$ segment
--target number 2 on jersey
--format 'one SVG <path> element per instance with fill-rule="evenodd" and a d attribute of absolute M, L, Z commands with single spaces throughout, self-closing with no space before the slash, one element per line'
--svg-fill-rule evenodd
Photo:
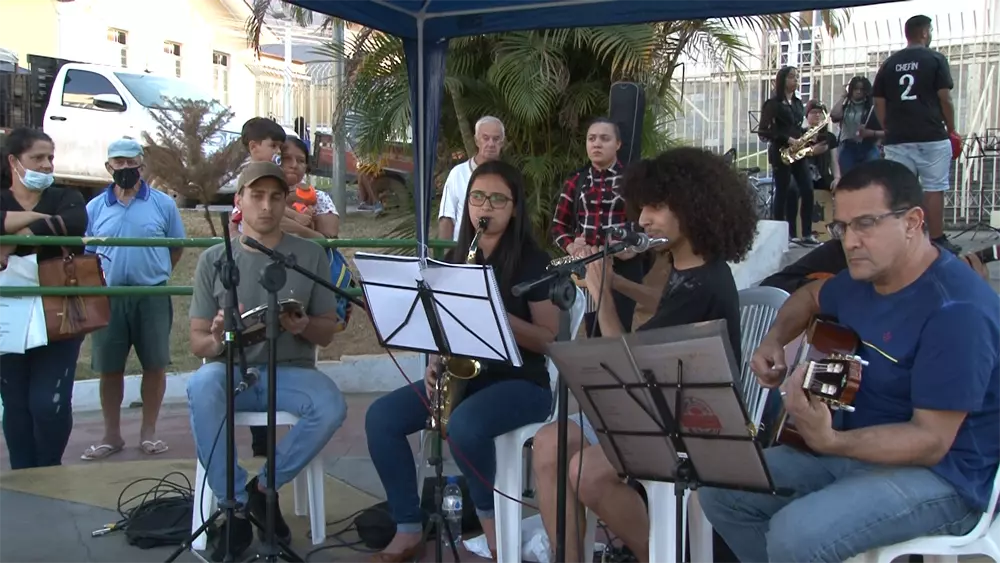
<path fill-rule="evenodd" d="M 902 75 L 899 80 L 900 87 L 905 87 L 900 97 L 901 101 L 912 101 L 917 99 L 917 96 L 910 93 L 916 80 L 912 74 L 907 73 Z"/>

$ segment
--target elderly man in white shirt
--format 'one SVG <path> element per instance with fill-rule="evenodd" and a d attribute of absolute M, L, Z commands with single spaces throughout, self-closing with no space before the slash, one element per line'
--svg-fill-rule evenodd
<path fill-rule="evenodd" d="M 479 152 L 472 158 L 457 165 L 450 171 L 445 183 L 439 213 L 438 239 L 458 241 L 459 229 L 457 223 L 463 214 L 470 176 L 477 166 L 487 161 L 499 159 L 505 140 L 504 124 L 496 117 L 484 116 L 475 123 L 475 141 Z"/>

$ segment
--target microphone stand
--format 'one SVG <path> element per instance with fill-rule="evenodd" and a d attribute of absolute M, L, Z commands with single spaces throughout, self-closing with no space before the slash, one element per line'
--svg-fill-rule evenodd
<path fill-rule="evenodd" d="M 550 299 L 561 311 L 570 311 L 576 297 L 576 289 L 569 277 L 575 273 L 581 274 L 587 264 L 618 253 L 625 250 L 632 250 L 638 253 L 667 242 L 666 239 L 653 239 L 641 233 L 630 233 L 625 240 L 604 246 L 602 250 L 591 255 L 550 267 L 543 276 L 535 280 L 521 283 L 514 286 L 511 291 L 513 296 L 517 297 L 542 284 L 550 283 Z M 554 563 L 566 563 L 565 549 L 566 543 L 566 506 L 568 470 L 568 387 L 560 373 L 557 385 L 557 489 L 556 494 L 557 512 L 555 554 Z M 570 338 L 568 321 L 563 314 L 565 326 L 560 326 L 560 337 Z"/>
<path fill-rule="evenodd" d="M 261 273 L 259 283 L 268 292 L 268 306 L 266 316 L 266 338 L 268 346 L 267 378 L 268 384 L 267 411 L 267 442 L 266 465 L 267 469 L 266 496 L 266 516 L 264 526 L 265 538 L 258 556 L 269 563 L 274 563 L 279 556 L 288 561 L 304 561 L 275 537 L 275 521 L 277 498 L 275 475 L 277 350 L 277 342 L 280 332 L 278 292 L 283 288 L 287 280 L 286 268 L 292 270 L 364 309 L 364 303 L 337 286 L 298 265 L 294 255 L 286 255 L 267 247 L 250 237 L 243 236 L 242 241 L 244 245 L 268 256 L 272 261 Z"/>
<path fill-rule="evenodd" d="M 224 513 L 228 523 L 233 522 L 238 505 L 235 498 L 235 397 L 257 382 L 248 369 L 241 334 L 243 328 L 240 316 L 237 291 L 240 279 L 240 274 L 233 255 L 229 237 L 223 237 L 225 248 L 224 257 L 215 262 L 214 266 L 221 282 L 226 291 L 226 303 L 223 308 L 224 320 L 224 339 L 226 350 L 225 368 L 226 408 L 225 422 L 226 440 L 225 460 L 226 464 L 226 498 L 219 502 L 216 511 L 211 515 L 166 559 L 166 563 L 171 563 L 183 552 Z M 225 561 L 229 562 L 233 561 L 231 550 L 232 526 L 228 524 L 226 538 L 220 540 L 225 542 Z M 238 389 L 235 383 L 235 375 L 237 354 L 242 377 Z M 229 223 L 229 213 L 223 212 L 220 217 L 224 233 Z M 195 500 L 195 507 L 199 506 L 199 501 Z M 205 460 L 207 466 L 212 460 Z"/>

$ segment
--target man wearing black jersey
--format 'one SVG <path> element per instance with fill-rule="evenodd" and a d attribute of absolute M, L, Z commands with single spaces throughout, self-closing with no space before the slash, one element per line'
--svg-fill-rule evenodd
<path fill-rule="evenodd" d="M 873 88 L 876 116 L 885 129 L 885 158 L 904 164 L 919 177 L 924 193 L 923 203 L 928 228 L 933 242 L 957 254 L 958 248 L 945 237 L 943 221 L 944 193 L 950 186 L 949 177 L 952 149 L 949 135 L 955 134 L 954 113 L 951 98 L 953 83 L 947 59 L 940 53 L 929 49 L 932 34 L 931 19 L 919 14 L 906 21 L 905 30 L 908 46 L 890 56 L 883 64 L 876 76 Z"/>

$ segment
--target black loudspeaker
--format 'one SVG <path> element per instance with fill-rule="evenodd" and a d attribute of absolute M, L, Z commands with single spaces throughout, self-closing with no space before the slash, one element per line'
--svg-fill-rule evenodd
<path fill-rule="evenodd" d="M 621 146 L 618 152 L 618 157 L 621 162 L 626 165 L 633 161 L 641 158 L 642 150 L 641 139 L 645 108 L 645 96 L 643 87 L 639 84 L 628 82 L 617 82 L 612 85 L 609 97 L 609 119 L 618 125 L 621 136 Z"/>

